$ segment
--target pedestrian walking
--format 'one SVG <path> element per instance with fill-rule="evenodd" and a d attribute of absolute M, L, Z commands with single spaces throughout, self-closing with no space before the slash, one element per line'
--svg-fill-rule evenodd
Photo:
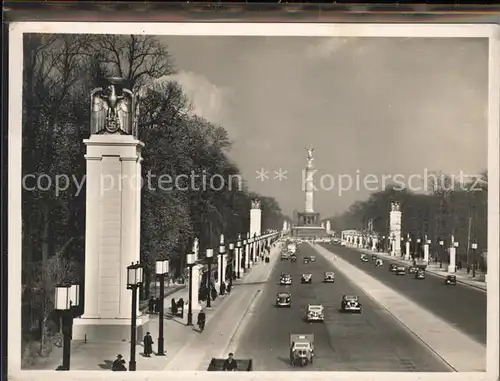
<path fill-rule="evenodd" d="M 150 332 L 147 332 L 143 339 L 144 351 L 144 356 L 147 357 L 151 357 L 151 355 L 153 352 L 152 348 L 153 342 L 153 340 L 150 334 Z"/>
<path fill-rule="evenodd" d="M 124 360 L 122 355 L 120 354 L 118 354 L 112 365 L 111 371 L 127 371 L 127 369 L 125 365 L 125 360 Z"/>
<path fill-rule="evenodd" d="M 173 316 L 176 316 L 177 314 L 177 304 L 174 297 L 173 299 L 172 297 L 171 302 L 171 312 Z"/>
<path fill-rule="evenodd" d="M 183 298 L 180 298 L 177 303 L 178 314 L 179 314 L 181 318 L 183 318 L 184 312 L 184 302 Z"/>
<path fill-rule="evenodd" d="M 154 297 L 151 297 L 148 302 L 148 307 L 149 313 L 150 315 L 154 313 L 155 300 Z"/>
<path fill-rule="evenodd" d="M 160 298 L 156 298 L 155 303 L 155 313 L 158 314 L 159 314 L 161 307 L 161 303 L 163 303 L 163 300 L 160 300 Z"/>

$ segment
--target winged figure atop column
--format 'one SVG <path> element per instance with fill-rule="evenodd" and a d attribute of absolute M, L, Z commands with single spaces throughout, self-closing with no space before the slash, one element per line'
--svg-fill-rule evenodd
<path fill-rule="evenodd" d="M 94 89 L 91 94 L 91 134 L 100 134 L 104 133 L 113 134 L 132 134 L 134 119 L 135 98 L 131 90 L 127 88 L 125 80 L 120 78 L 107 78 L 105 86 Z"/>

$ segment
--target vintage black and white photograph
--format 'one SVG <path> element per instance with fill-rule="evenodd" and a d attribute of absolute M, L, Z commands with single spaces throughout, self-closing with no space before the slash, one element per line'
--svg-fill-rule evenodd
<path fill-rule="evenodd" d="M 498 351 L 497 332 L 488 330 L 498 317 L 498 246 L 492 243 L 492 198 L 498 198 L 498 147 L 490 140 L 499 134 L 491 119 L 491 42 L 487 27 L 428 32 L 425 25 L 377 35 L 377 29 L 352 35 L 310 28 L 308 33 L 253 25 L 245 35 L 230 30 L 239 24 L 203 27 L 195 33 L 181 33 L 171 25 L 155 29 L 135 24 L 101 24 L 91 28 L 14 24 L 11 41 L 10 142 L 9 247 L 9 342 L 18 353 L 9 353 L 12 369 L 58 375 L 90 370 L 101 377 L 107 372 L 179 371 L 204 372 L 217 371 L 407 373 L 487 372 L 487 351 Z"/>

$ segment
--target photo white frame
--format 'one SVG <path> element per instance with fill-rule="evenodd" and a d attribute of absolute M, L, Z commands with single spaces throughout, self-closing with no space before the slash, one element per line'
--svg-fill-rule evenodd
<path fill-rule="evenodd" d="M 22 38 L 24 33 L 127 34 L 221 36 L 235 35 L 246 36 L 310 36 L 373 37 L 441 37 L 451 38 L 464 37 L 487 38 L 489 42 L 488 150 L 489 195 L 488 200 L 488 260 L 487 329 L 488 333 L 487 348 L 487 371 L 483 373 L 435 373 L 333 372 L 262 372 L 237 373 L 238 379 L 278 380 L 321 380 L 325 379 L 344 380 L 462 380 L 492 381 L 499 378 L 500 339 L 499 330 L 499 188 L 500 181 L 499 174 L 500 69 L 499 44 L 500 29 L 497 25 L 479 24 L 326 24 L 294 23 L 159 23 L 53 22 L 15 22 L 10 24 L 9 39 L 9 116 L 8 231 L 8 263 L 9 283 L 8 316 L 9 350 L 8 376 L 15 380 L 52 380 L 60 378 L 67 380 L 130 379 L 158 380 L 219 379 L 233 376 L 226 374 L 202 372 L 147 372 L 121 373 L 86 371 L 73 371 L 65 372 L 21 370 L 21 309 L 21 214 L 21 161 L 22 71 Z"/>

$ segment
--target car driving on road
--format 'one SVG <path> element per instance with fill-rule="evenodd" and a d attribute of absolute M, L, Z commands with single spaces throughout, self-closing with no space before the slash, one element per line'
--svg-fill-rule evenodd
<path fill-rule="evenodd" d="M 415 273 L 414 278 L 417 279 L 422 280 L 420 279 L 425 279 L 426 275 L 426 273 L 424 269 L 418 269 Z"/>
<path fill-rule="evenodd" d="M 406 268 L 403 266 L 398 266 L 395 271 L 396 275 L 406 275 Z"/>
<path fill-rule="evenodd" d="M 303 273 L 301 277 L 301 283 L 312 283 L 312 274 L 308 273 Z"/>
<path fill-rule="evenodd" d="M 324 309 L 323 305 L 319 304 L 320 305 L 315 305 L 309 304 L 307 310 L 307 314 L 306 318 L 308 322 L 319 321 L 324 321 Z"/>
<path fill-rule="evenodd" d="M 363 262 L 369 262 L 368 256 L 366 254 L 362 254 L 360 257 L 360 260 Z"/>
<path fill-rule="evenodd" d="M 279 292 L 276 297 L 276 306 L 279 307 L 291 307 L 291 294 L 287 292 Z"/>
<path fill-rule="evenodd" d="M 396 271 L 398 267 L 397 265 L 393 263 L 394 264 L 390 264 L 389 267 L 389 271 L 393 272 L 397 272 Z"/>
<path fill-rule="evenodd" d="M 361 313 L 361 309 L 362 307 L 358 296 L 352 295 L 343 295 L 341 303 L 341 311 L 344 312 L 352 312 Z"/>
<path fill-rule="evenodd" d="M 456 276 L 454 275 L 447 275 L 445 279 L 445 285 L 455 285 L 455 287 L 457 283 Z"/>
<path fill-rule="evenodd" d="M 327 283 L 334 283 L 335 281 L 335 273 L 333 272 L 325 272 L 324 277 L 324 282 Z"/>
<path fill-rule="evenodd" d="M 311 262 L 315 262 L 316 261 L 316 257 L 314 256 L 310 256 L 309 258 Z"/>
<path fill-rule="evenodd" d="M 292 278 L 291 274 L 282 274 L 280 278 L 280 285 L 291 285 L 292 283 Z"/>
<path fill-rule="evenodd" d="M 308 264 L 309 262 L 310 261 L 308 256 L 304 256 L 306 257 L 303 257 L 303 262 L 304 264 Z"/>

